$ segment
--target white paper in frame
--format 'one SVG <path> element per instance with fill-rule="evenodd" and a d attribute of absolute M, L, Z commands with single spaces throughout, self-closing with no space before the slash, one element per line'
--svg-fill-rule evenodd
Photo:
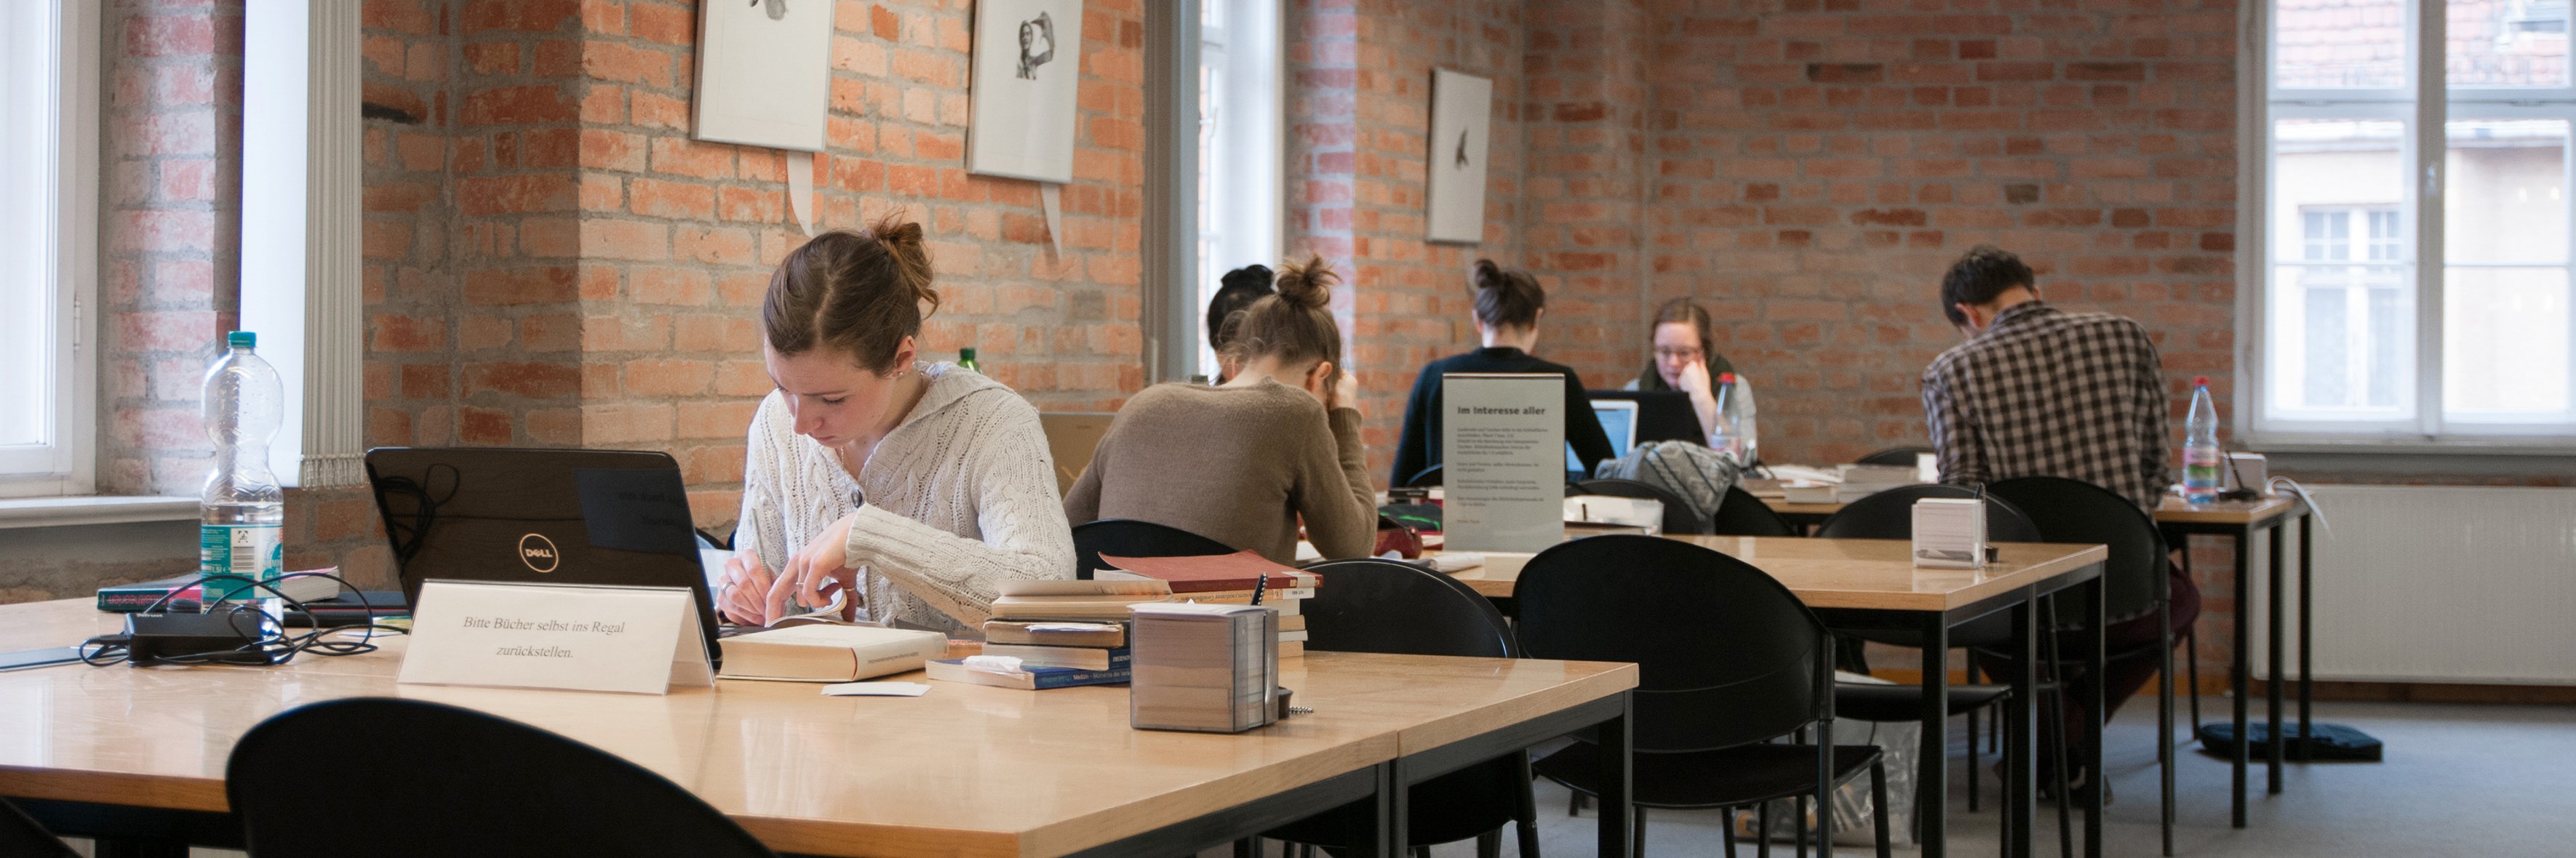
<path fill-rule="evenodd" d="M 693 99 L 693 135 L 697 139 L 802 151 L 824 151 L 826 138 L 830 51 L 837 3 L 827 0 L 709 0 L 701 4 L 697 51 L 697 76 Z"/>
<path fill-rule="evenodd" d="M 971 173 L 1062 183 L 1071 182 L 1076 122 L 1075 102 L 1080 71 L 1082 4 L 1078 0 L 979 0 L 976 6 L 967 169 Z"/>
<path fill-rule="evenodd" d="M 1484 209 L 1492 107 L 1492 80 L 1447 69 L 1434 69 L 1431 99 L 1431 136 L 1427 167 L 1427 241 L 1477 244 L 1482 238 L 1485 216 Z"/>

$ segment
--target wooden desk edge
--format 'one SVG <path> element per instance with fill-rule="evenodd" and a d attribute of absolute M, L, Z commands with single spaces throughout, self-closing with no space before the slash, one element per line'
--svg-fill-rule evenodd
<path fill-rule="evenodd" d="M 17 798 L 221 813 L 230 812 L 222 779 L 182 778 L 114 772 L 55 769 L 34 769 L 18 766 L 0 766 L 0 796 Z"/>
<path fill-rule="evenodd" d="M 1571 662 L 1577 664 L 1609 664 L 1612 668 L 1566 683 L 1552 686 L 1501 702 L 1485 710 L 1452 716 L 1400 731 L 1399 754 L 1411 755 L 1486 733 L 1507 725 L 1566 710 L 1637 688 L 1640 670 L 1634 663 Z M 1511 708 L 1509 720 L 1500 720 L 1496 709 Z"/>

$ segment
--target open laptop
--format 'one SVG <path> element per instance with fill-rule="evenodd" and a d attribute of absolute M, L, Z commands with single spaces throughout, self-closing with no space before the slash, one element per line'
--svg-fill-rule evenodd
<path fill-rule="evenodd" d="M 1677 440 L 1706 446 L 1707 440 L 1686 391 L 1591 390 L 1587 393 L 1597 408 L 1607 401 L 1630 401 L 1636 405 L 1636 419 L 1632 443 Z"/>
<path fill-rule="evenodd" d="M 1604 399 L 1591 402 L 1593 411 L 1611 445 L 1613 457 L 1625 456 L 1635 444 L 1637 404 L 1634 400 Z M 1577 479 L 1590 477 L 1569 442 L 1566 446 L 1566 468 L 1569 474 L 1581 474 Z"/>
<path fill-rule="evenodd" d="M 717 627 L 680 471 L 671 456 L 660 452 L 563 449 L 473 448 L 376 448 L 363 459 L 396 561 L 405 603 L 416 605 L 422 582 L 428 579 L 679 587 L 692 592 L 710 657 L 718 655 Z"/>

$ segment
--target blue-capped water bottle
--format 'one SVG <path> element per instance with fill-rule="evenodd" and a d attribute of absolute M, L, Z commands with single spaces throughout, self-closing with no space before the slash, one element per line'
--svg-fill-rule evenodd
<path fill-rule="evenodd" d="M 227 575 L 273 583 L 282 572 L 282 491 L 268 463 L 268 446 L 282 422 L 282 383 L 274 368 L 255 353 L 255 334 L 236 330 L 227 335 L 227 351 L 207 370 L 202 399 L 207 430 L 214 445 L 214 462 L 201 494 L 201 575 Z M 218 594 L 237 592 L 247 598 L 258 592 L 209 584 L 206 605 L 210 610 Z"/>
<path fill-rule="evenodd" d="M 2202 375 L 2194 380 L 2194 392 L 2187 417 L 2186 436 L 2183 454 L 2184 464 L 2183 483 L 2185 500 L 2192 504 L 2204 504 L 2216 500 L 2221 490 L 2221 469 L 2223 454 L 2218 441 L 2218 421 L 2208 387 L 2208 378 Z"/>

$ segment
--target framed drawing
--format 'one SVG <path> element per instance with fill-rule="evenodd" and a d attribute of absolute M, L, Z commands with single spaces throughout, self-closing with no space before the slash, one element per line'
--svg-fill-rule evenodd
<path fill-rule="evenodd" d="M 1076 88 L 1080 67 L 1082 4 L 1079 0 L 978 0 L 974 21 L 970 122 L 966 168 L 973 173 L 1064 183 L 1072 178 Z"/>
<path fill-rule="evenodd" d="M 693 136 L 698 139 L 803 151 L 821 151 L 825 148 L 830 52 L 836 4 L 827 0 L 707 0 L 700 5 L 696 85 L 693 98 Z"/>
<path fill-rule="evenodd" d="M 1427 190 L 1427 241 L 1478 244 L 1482 237 L 1491 118 L 1492 80 L 1447 69 L 1434 69 L 1432 92 Z"/>

